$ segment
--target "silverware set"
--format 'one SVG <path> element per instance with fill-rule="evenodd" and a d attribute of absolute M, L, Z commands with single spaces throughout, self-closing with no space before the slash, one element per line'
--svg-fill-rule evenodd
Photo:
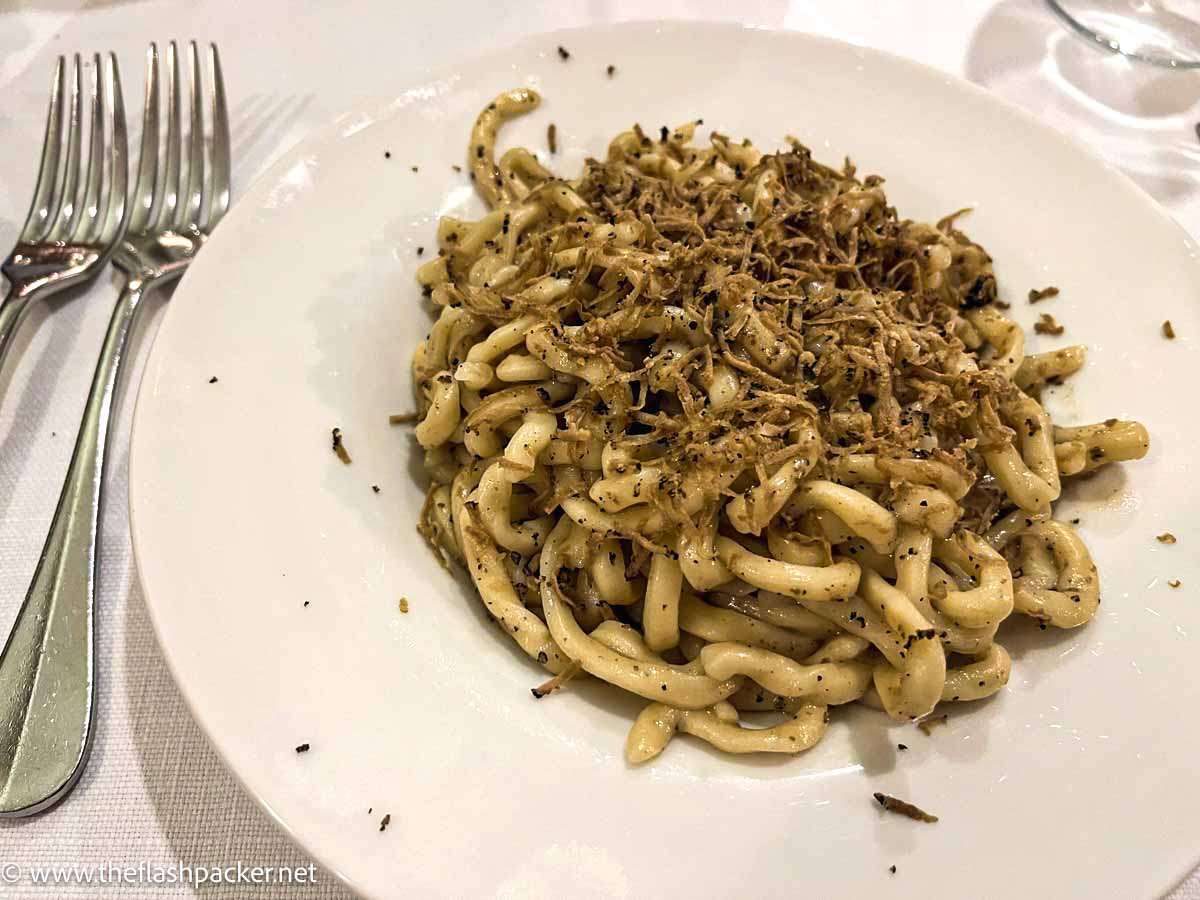
<path fill-rule="evenodd" d="M 210 44 L 206 77 L 196 42 L 187 45 L 186 84 L 178 47 L 171 41 L 162 61 L 154 44 L 147 51 L 145 100 L 136 177 L 129 191 L 128 141 L 119 69 L 115 55 L 94 55 L 84 93 L 85 70 L 76 54 L 69 79 L 61 56 L 54 73 L 39 173 L 30 210 L 14 248 L 0 269 L 11 285 L 0 307 L 0 365 L 31 302 L 95 279 L 111 259 L 125 283 L 109 323 L 60 497 L 32 582 L 0 657 L 0 817 L 28 816 L 51 807 L 72 790 L 86 764 L 95 725 L 96 668 L 94 634 L 98 526 L 108 439 L 128 338 L 146 292 L 179 278 L 227 210 L 230 202 L 230 142 L 226 98 L 217 46 Z M 161 81 L 165 78 L 165 135 L 161 126 Z M 85 114 L 90 118 L 86 158 L 83 153 Z"/>

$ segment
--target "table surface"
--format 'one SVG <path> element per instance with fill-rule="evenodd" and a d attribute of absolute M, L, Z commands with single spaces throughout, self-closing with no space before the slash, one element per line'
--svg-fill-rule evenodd
<path fill-rule="evenodd" d="M 113 50 L 120 56 L 131 119 L 140 114 L 141 68 L 146 42 L 192 38 L 220 43 L 226 76 L 233 133 L 234 196 L 284 150 L 346 109 L 386 100 L 426 70 L 540 30 L 647 17 L 646 6 L 629 0 L 558 0 L 552 3 L 461 2 L 416 4 L 363 0 L 335 4 L 216 0 L 17 0 L 0 11 L 0 247 L 10 247 L 25 213 L 36 172 L 49 79 L 56 54 Z M 105 866 L 242 865 L 303 866 L 309 861 L 247 796 L 206 743 L 170 678 L 152 631 L 134 569 L 127 519 L 128 433 L 139 366 L 135 364 L 121 402 L 109 466 L 100 551 L 99 612 L 99 726 L 89 767 L 72 795 L 57 810 L 30 820 L 0 823 L 0 864 Z M 901 54 L 974 82 L 1054 123 L 1129 174 L 1195 236 L 1200 238 L 1200 175 L 1200 85 L 1200 75 L 1159 70 L 1098 52 L 1066 33 L 1038 0 L 910 0 L 902 4 L 870 0 L 716 3 L 658 0 L 655 17 L 735 20 L 766 27 L 816 32 Z M 108 277 L 84 296 L 46 304 L 31 313 L 0 376 L 0 632 L 7 633 L 32 574 L 58 494 L 116 288 Z M 332 875 L 318 870 L 316 887 L 263 887 L 253 897 L 349 897 Z M 189 896 L 217 889 L 114 886 L 104 896 Z M 143 360 L 165 300 L 156 298 L 133 341 L 137 362 Z M 45 886 L 0 884 L 1 896 L 48 897 Z M 1200 900 L 1199 871 L 1170 895 L 1173 900 Z M 96 887 L 54 887 L 55 896 L 95 896 Z"/>

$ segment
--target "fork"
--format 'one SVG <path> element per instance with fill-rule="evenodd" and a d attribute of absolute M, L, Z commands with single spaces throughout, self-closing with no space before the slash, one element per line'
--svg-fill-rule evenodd
<path fill-rule="evenodd" d="M 59 55 L 53 79 L 39 173 L 31 206 L 15 246 L 0 268 L 11 285 L 0 306 L 0 365 L 30 301 L 94 278 L 102 270 L 115 249 L 125 224 L 128 177 L 126 122 L 116 55 L 109 53 L 106 70 L 102 75 L 101 56 L 95 53 L 91 75 L 91 127 L 88 156 L 81 180 L 84 103 L 81 56 L 74 55 L 65 160 L 63 156 L 63 103 L 66 86 L 65 58 Z"/>
<path fill-rule="evenodd" d="M 52 806 L 71 790 L 85 766 L 94 728 L 95 673 L 94 626 L 96 555 L 105 452 L 127 340 L 146 291 L 178 278 L 228 209 L 230 194 L 230 156 L 228 114 L 217 46 L 209 45 L 212 132 L 209 167 L 206 171 L 203 114 L 204 92 L 196 42 L 189 46 L 189 126 L 186 179 L 182 162 L 183 135 L 179 58 L 174 41 L 167 47 L 167 130 L 160 161 L 159 128 L 159 62 L 157 46 L 149 46 L 140 160 L 131 203 L 129 230 L 112 259 L 127 279 L 109 324 L 63 489 L 35 575 L 0 660 L 0 817 L 27 816 Z"/>

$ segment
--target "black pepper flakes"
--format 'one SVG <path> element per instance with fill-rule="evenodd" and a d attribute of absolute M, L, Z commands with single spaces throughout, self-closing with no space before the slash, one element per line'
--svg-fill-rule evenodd
<path fill-rule="evenodd" d="M 380 821 L 379 830 L 381 832 L 385 831 L 390 824 L 391 818 L 390 813 L 384 815 Z"/>
<path fill-rule="evenodd" d="M 214 384 L 218 382 L 218 378 L 214 375 L 209 379 L 208 383 L 210 384 Z"/>
<path fill-rule="evenodd" d="M 556 49 L 557 49 L 557 53 L 561 60 L 565 62 L 570 59 L 570 53 L 563 46 L 559 45 Z"/>
<path fill-rule="evenodd" d="M 307 753 L 310 749 L 310 744 L 306 742 L 295 747 L 295 752 L 298 754 Z"/>
<path fill-rule="evenodd" d="M 606 68 L 606 73 L 607 77 L 612 78 L 616 72 L 616 68 L 614 64 L 609 64 Z"/>

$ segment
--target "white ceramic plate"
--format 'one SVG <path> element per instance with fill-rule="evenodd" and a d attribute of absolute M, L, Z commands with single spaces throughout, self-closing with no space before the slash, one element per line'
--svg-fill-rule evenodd
<path fill-rule="evenodd" d="M 604 27 L 538 37 L 402 91 L 386 110 L 351 114 L 289 154 L 244 195 L 179 289 L 158 337 L 139 398 L 132 457 L 133 535 L 144 588 L 166 657 L 197 719 L 249 790 L 303 846 L 357 889 L 374 896 L 632 897 L 681 896 L 1149 897 L 1171 886 L 1200 855 L 1200 686 L 1194 663 L 1200 629 L 1196 452 L 1200 266 L 1186 237 L 1127 179 L 1043 125 L 965 84 L 891 56 L 796 34 L 674 24 Z M 543 148 L 547 123 L 558 124 L 557 170 L 569 174 L 635 119 L 652 129 L 702 115 L 707 125 L 772 148 L 793 132 L 831 162 L 851 153 L 862 171 L 885 174 L 890 197 L 907 216 L 930 219 L 967 204 L 978 208 L 965 227 L 994 254 L 1003 293 L 1027 326 L 1026 290 L 1055 283 L 1063 293 L 1050 307 L 1068 334 L 1032 340 L 1038 349 L 1079 340 L 1091 346 L 1088 369 L 1050 403 L 1060 423 L 1133 416 L 1149 424 L 1154 446 L 1145 462 L 1111 470 L 1071 490 L 1063 514 L 1077 517 L 1103 574 L 1104 606 L 1090 627 L 1066 634 L 1016 628 L 1012 684 L 993 701 L 963 707 L 932 737 L 869 714 L 837 714 L 826 740 L 801 758 L 728 758 L 681 737 L 653 764 L 634 771 L 621 760 L 626 730 L 640 703 L 593 684 L 534 703 L 528 689 L 544 676 L 486 621 L 474 594 L 437 567 L 412 527 L 422 496 L 410 431 L 387 426 L 387 414 L 411 408 L 408 359 L 429 323 L 413 281 L 418 246 L 432 247 L 438 215 L 479 211 L 461 164 L 472 118 L 499 90 L 524 83 L 544 91 L 544 107 L 503 133 L 504 142 Z M 880 814 L 870 796 L 879 790 L 911 799 L 942 817 L 936 826 Z M 329 450 L 331 427 L 341 427 L 354 464 L 344 467 Z M 1169 344 L 1158 330 L 1168 317 L 1181 337 Z M 1180 536 L 1174 547 L 1154 541 L 1166 529 Z"/>

